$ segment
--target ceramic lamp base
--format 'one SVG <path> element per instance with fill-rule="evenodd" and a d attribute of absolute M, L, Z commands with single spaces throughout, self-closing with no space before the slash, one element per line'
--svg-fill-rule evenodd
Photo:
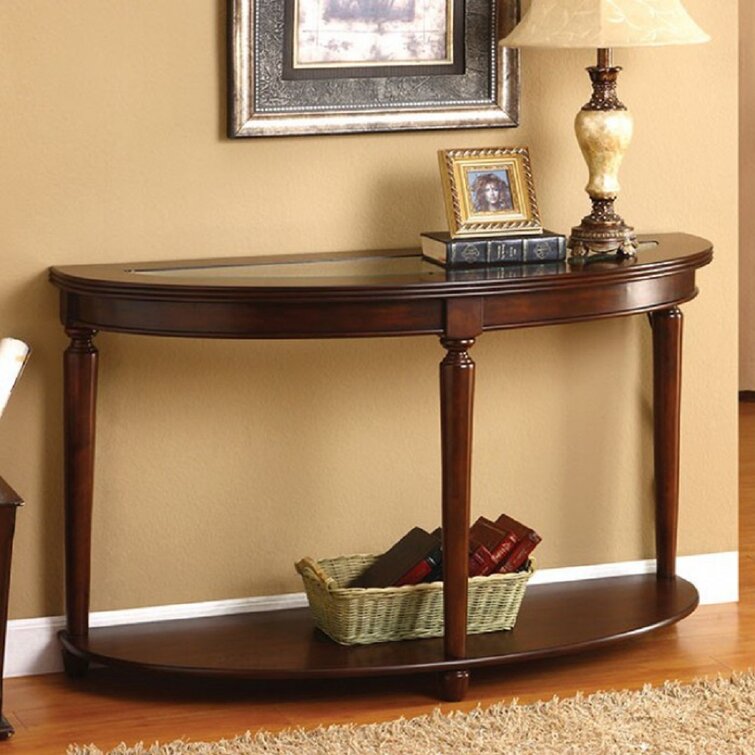
<path fill-rule="evenodd" d="M 634 231 L 614 210 L 614 202 L 620 190 L 618 175 L 620 165 L 631 140 L 633 128 L 633 120 L 625 105 L 617 98 L 616 85 L 620 67 L 611 65 L 611 50 L 601 48 L 598 52 L 598 65 L 588 68 L 593 87 L 592 98 L 579 112 L 575 120 L 575 132 L 589 171 L 589 181 L 585 189 L 592 200 L 592 212 L 573 228 L 567 244 L 573 259 L 583 259 L 592 254 L 613 254 L 619 257 L 635 257 L 638 242 Z"/>

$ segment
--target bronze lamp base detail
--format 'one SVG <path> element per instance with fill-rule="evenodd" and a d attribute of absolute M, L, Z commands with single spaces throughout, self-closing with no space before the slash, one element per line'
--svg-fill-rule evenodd
<path fill-rule="evenodd" d="M 580 225 L 573 227 L 567 244 L 573 258 L 579 258 L 586 257 L 590 254 L 604 254 L 613 253 L 623 257 L 631 257 L 636 255 L 637 247 L 637 238 L 633 228 L 625 223 L 621 216 L 615 213 L 613 207 L 613 199 L 593 199 L 593 210 L 591 214 L 583 218 Z"/>

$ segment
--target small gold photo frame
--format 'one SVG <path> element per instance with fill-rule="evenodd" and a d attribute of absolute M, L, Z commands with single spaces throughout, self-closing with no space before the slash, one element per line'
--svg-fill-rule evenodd
<path fill-rule="evenodd" d="M 536 199 L 528 150 L 524 147 L 511 148 L 467 149 L 440 150 L 438 154 L 450 235 L 454 237 L 471 237 L 536 234 L 543 231 Z"/>

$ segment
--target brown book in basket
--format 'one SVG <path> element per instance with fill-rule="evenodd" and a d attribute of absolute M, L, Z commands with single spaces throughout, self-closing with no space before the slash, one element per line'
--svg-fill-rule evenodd
<path fill-rule="evenodd" d="M 419 582 L 427 575 L 440 557 L 440 541 L 435 533 L 430 533 L 416 526 L 383 554 L 361 574 L 349 583 L 348 587 L 375 588 L 382 588 Z M 422 565 L 427 564 L 427 570 L 423 571 Z"/>

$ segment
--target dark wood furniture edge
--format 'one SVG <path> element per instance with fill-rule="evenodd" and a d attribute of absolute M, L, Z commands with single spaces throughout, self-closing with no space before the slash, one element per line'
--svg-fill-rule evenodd
<path fill-rule="evenodd" d="M 458 674 L 476 668 L 506 665 L 596 650 L 620 643 L 672 624 L 689 615 L 697 607 L 699 598 L 694 586 L 680 577 L 673 577 L 660 587 L 658 592 L 671 590 L 680 596 L 677 606 L 641 626 L 632 625 L 608 635 L 520 653 L 428 661 L 404 662 L 390 660 L 394 650 L 398 656 L 405 655 L 407 647 L 398 648 L 399 643 L 365 646 L 370 653 L 379 653 L 388 660 L 382 663 L 360 666 L 356 661 L 345 667 L 336 665 L 305 669 L 279 669 L 267 667 L 222 669 L 197 665 L 180 665 L 162 664 L 124 658 L 142 640 L 139 634 L 148 634 L 160 629 L 159 623 L 92 629 L 89 638 L 74 639 L 64 630 L 58 634 L 65 651 L 82 662 L 145 672 L 227 678 L 270 679 L 323 679 L 349 677 L 388 676 L 440 672 L 452 685 Z M 266 623 L 272 622 L 290 623 L 293 614 L 315 632 L 308 609 L 289 609 L 234 616 L 221 616 L 201 620 L 189 619 L 162 623 L 180 625 L 182 631 L 200 641 L 204 633 L 209 647 L 212 643 L 213 624 L 221 626 L 226 622 L 243 620 L 244 616 Z M 630 576 L 562 583 L 564 601 L 568 601 L 569 592 L 576 592 L 598 581 L 615 583 L 617 599 L 626 596 L 629 600 L 633 591 L 632 582 L 658 583 L 654 575 Z M 427 658 L 427 647 L 441 648 L 444 642 L 439 640 L 412 640 L 399 644 L 414 647 L 418 658 Z M 99 637 L 119 634 L 118 644 L 123 655 L 109 654 L 98 649 Z M 508 632 L 486 635 L 469 635 L 467 645 L 494 644 L 498 640 L 508 641 Z M 538 593 L 544 588 L 553 588 L 553 584 L 531 587 L 527 596 L 531 606 L 538 601 Z M 314 647 L 325 644 L 326 649 L 333 643 L 325 637 L 311 643 Z M 223 652 L 232 657 L 236 648 L 226 645 Z M 303 650 L 292 646 L 294 654 L 300 655 Z M 512 632 L 528 630 L 518 626 Z M 466 682 L 461 681 L 462 693 L 466 688 Z"/>
<path fill-rule="evenodd" d="M 10 576 L 12 556 L 12 550 L 15 527 L 16 511 L 24 503 L 19 494 L 0 476 L 0 740 L 6 739 L 14 734 L 14 728 L 2 714 L 3 702 L 3 693 L 2 688 L 9 599 Z"/>
<path fill-rule="evenodd" d="M 7 740 L 15 734 L 15 730 L 8 720 L 4 715 L 0 715 L 0 741 Z"/>
<path fill-rule="evenodd" d="M 665 301 L 651 307 L 645 306 L 588 315 L 574 315 L 565 310 L 556 317 L 529 320 L 525 322 L 518 321 L 504 324 L 483 324 L 483 332 L 547 326 L 552 325 L 563 325 L 621 317 L 626 317 L 666 309 L 670 306 L 687 303 L 697 296 L 698 292 L 696 287 L 688 295 Z M 205 327 L 195 331 L 178 330 L 162 327 L 155 323 L 147 327 L 122 327 L 112 324 L 103 325 L 99 320 L 97 325 L 85 318 L 68 317 L 69 327 L 82 330 L 103 331 L 123 334 L 187 338 L 211 338 L 233 340 L 245 340 L 251 337 L 240 332 L 232 333 L 222 329 L 210 330 Z M 272 332 L 254 336 L 254 340 L 299 339 L 326 339 L 392 337 L 430 335 L 440 336 L 443 332 L 443 327 L 416 327 L 399 331 L 392 329 L 348 330 L 342 326 L 338 329 L 310 332 L 302 330 L 290 329 L 283 333 Z"/>
<path fill-rule="evenodd" d="M 24 502 L 18 493 L 6 482 L 4 478 L 0 477 L 0 506 L 10 505 L 11 506 L 22 506 Z"/>
<path fill-rule="evenodd" d="M 205 288 L 155 285 L 134 289 L 120 282 L 101 286 L 99 281 L 76 279 L 63 281 L 52 269 L 51 278 L 61 289 L 61 320 L 67 328 L 162 336 L 241 339 L 381 337 L 403 335 L 443 335 L 445 326 L 444 301 L 484 298 L 482 331 L 571 323 L 636 314 L 675 306 L 696 297 L 695 270 L 713 258 L 707 241 L 692 238 L 703 251 L 678 260 L 626 269 L 509 280 L 479 281 L 462 285 L 438 281 L 418 289 L 414 285 L 360 287 L 322 285 L 281 289 L 250 286 L 239 288 Z M 213 309 L 213 318 L 198 317 L 197 308 L 205 304 Z M 603 304 L 589 304 L 592 295 L 603 286 Z M 354 316 L 354 307 L 359 307 L 359 317 Z M 570 305 L 580 302 L 579 311 Z"/>
<path fill-rule="evenodd" d="M 140 266 L 133 263 L 94 265 L 54 266 L 49 269 L 49 281 L 62 290 L 74 294 L 128 299 L 170 301 L 221 301 L 248 300 L 252 290 L 255 301 L 291 301 L 303 302 L 417 299 L 425 297 L 472 296 L 493 293 L 528 293 L 544 290 L 577 288 L 583 286 L 585 277 L 596 283 L 606 280 L 621 282 L 671 275 L 705 266 L 712 260 L 713 250 L 708 240 L 684 234 L 657 234 L 652 238 L 680 240 L 692 239 L 699 250 L 680 259 L 648 263 L 639 258 L 603 267 L 592 265 L 574 267 L 569 275 L 547 275 L 520 278 L 465 281 L 424 281 L 393 285 L 347 285 L 343 278 L 315 279 L 312 286 L 285 285 L 285 278 L 276 286 L 268 284 L 262 286 L 242 285 L 220 278 L 213 278 L 203 283 L 192 279 L 162 280 L 135 280 L 128 272 Z M 375 255 L 411 256 L 419 254 L 416 249 L 369 253 Z M 226 258 L 229 267 L 248 264 L 262 258 L 242 257 L 234 260 Z M 190 260 L 171 263 L 177 265 L 206 267 L 207 260 Z M 284 255 L 305 263 L 318 255 Z M 158 270 L 165 269 L 166 263 L 153 263 Z M 149 269 L 149 263 L 144 263 L 140 269 Z M 272 262 L 282 258 L 265 257 Z"/>

